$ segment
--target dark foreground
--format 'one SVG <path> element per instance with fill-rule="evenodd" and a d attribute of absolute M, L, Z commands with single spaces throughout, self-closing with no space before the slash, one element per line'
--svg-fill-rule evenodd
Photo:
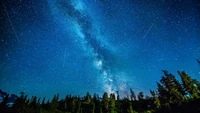
<path fill-rule="evenodd" d="M 151 96 L 144 96 L 143 91 L 136 95 L 134 91 L 130 88 L 130 95 L 126 98 L 120 98 L 119 93 L 113 94 L 104 93 L 102 97 L 95 94 L 92 96 L 88 93 L 83 97 L 76 96 L 72 95 L 67 95 L 65 99 L 59 99 L 59 95 L 55 95 L 52 100 L 45 100 L 45 98 L 41 99 L 34 96 L 28 100 L 27 96 L 22 91 L 20 97 L 16 97 L 13 105 L 11 107 L 9 104 L 10 97 L 15 95 L 9 95 L 1 91 L 2 99 L 0 106 L 0 113 L 200 113 L 200 82 L 192 78 L 184 72 L 177 71 L 181 78 L 181 82 L 178 81 L 173 74 L 169 74 L 167 71 L 163 71 L 164 74 L 159 82 L 157 82 L 157 90 L 150 90 Z"/>

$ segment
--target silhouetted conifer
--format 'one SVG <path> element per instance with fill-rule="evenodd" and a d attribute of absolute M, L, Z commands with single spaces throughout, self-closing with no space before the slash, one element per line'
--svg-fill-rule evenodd
<path fill-rule="evenodd" d="M 130 94 L 131 92 L 130 98 L 132 101 L 136 101 L 136 96 L 133 90 L 132 89 L 131 87 L 130 89 Z"/>
<path fill-rule="evenodd" d="M 102 109 L 103 113 L 108 113 L 109 108 L 109 104 L 108 93 L 106 91 L 103 95 L 102 105 Z"/>

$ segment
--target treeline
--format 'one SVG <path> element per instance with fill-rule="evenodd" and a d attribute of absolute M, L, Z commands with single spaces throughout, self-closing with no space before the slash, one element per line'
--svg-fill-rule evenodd
<path fill-rule="evenodd" d="M 59 99 L 59 94 L 54 96 L 51 101 L 46 101 L 45 98 L 41 99 L 34 96 L 29 100 L 26 95 L 22 92 L 20 97 L 17 99 L 12 107 L 7 107 L 7 105 L 9 94 L 4 98 L 0 105 L 0 112 L 3 113 L 200 113 L 200 82 L 190 76 L 183 71 L 182 72 L 178 71 L 178 73 L 180 76 L 181 80 L 180 82 L 176 79 L 174 75 L 164 70 L 163 71 L 164 74 L 159 82 L 157 82 L 157 90 L 150 90 L 151 96 L 145 96 L 141 91 L 137 96 L 131 88 L 130 90 L 130 96 L 126 98 L 120 98 L 119 94 L 109 94 L 105 92 L 101 97 L 96 94 L 92 95 L 88 93 L 83 97 L 75 96 L 71 95 L 67 95 L 65 99 Z"/>

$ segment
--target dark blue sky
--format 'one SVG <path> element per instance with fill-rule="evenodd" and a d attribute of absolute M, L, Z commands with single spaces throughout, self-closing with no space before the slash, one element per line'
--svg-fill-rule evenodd
<path fill-rule="evenodd" d="M 79 95 L 83 96 L 86 92 L 102 94 L 105 90 L 109 93 L 119 91 L 121 95 L 126 96 L 131 88 L 137 93 L 142 90 L 145 94 L 149 94 L 149 89 L 156 89 L 156 81 L 160 80 L 163 74 L 161 70 L 167 70 L 178 78 L 177 70 L 184 70 L 192 77 L 200 81 L 200 65 L 197 64 L 196 59 L 200 59 L 200 1 L 196 0 L 119 0 L 117 1 L 111 0 L 21 0 L 3 0 L 0 5 L 0 34 L 0 89 L 9 93 L 13 93 L 18 94 L 22 91 L 29 95 L 34 95 L 51 98 L 55 94 L 60 93 L 62 98 L 67 94 Z"/>

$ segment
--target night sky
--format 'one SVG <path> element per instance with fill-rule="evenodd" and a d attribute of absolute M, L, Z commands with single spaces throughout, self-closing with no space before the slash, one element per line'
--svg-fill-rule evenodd
<path fill-rule="evenodd" d="M 184 71 L 194 78 L 200 81 L 200 66 L 195 59 L 200 59 L 200 0 L 5 0 L 1 0 L 0 7 L 0 89 L 9 93 L 19 94 L 22 91 L 31 96 L 33 95 L 50 98 L 55 94 L 59 93 L 62 98 L 68 94 L 84 96 L 86 92 L 102 94 L 105 92 L 114 93 L 118 90 L 121 96 L 127 96 L 131 87 L 137 93 L 141 91 L 148 95 L 150 89 L 156 89 L 156 81 L 160 80 L 163 74 L 161 70 L 167 70 L 175 75 L 180 80 L 176 70 Z"/>

